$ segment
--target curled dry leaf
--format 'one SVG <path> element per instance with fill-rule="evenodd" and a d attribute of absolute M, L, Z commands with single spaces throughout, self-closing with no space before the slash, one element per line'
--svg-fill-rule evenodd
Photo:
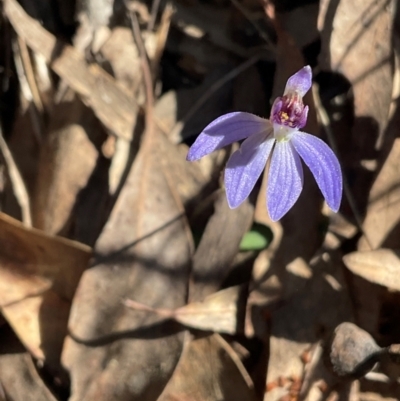
<path fill-rule="evenodd" d="M 70 335 L 65 344 L 62 361 L 70 373 L 72 384 L 72 400 L 102 401 L 109 400 L 156 400 L 170 378 L 180 357 L 183 345 L 184 333 L 182 327 L 174 322 L 163 322 L 155 313 L 125 308 L 122 301 L 128 297 L 153 308 L 175 309 L 184 305 L 187 299 L 190 261 L 192 250 L 192 241 L 183 212 L 183 207 L 173 181 L 169 175 L 168 158 L 175 156 L 162 152 L 163 141 L 159 139 L 158 132 L 147 131 L 143 143 L 109 219 L 95 247 L 98 257 L 96 264 L 82 279 L 72 309 L 70 323 Z"/>
<path fill-rule="evenodd" d="M 11 325 L 23 343 L 36 358 L 49 360 L 49 362 L 56 362 L 60 355 L 63 340 L 66 334 L 70 305 L 78 283 L 83 272 L 87 268 L 91 253 L 90 248 L 78 243 L 68 240 L 49 236 L 38 230 L 25 228 L 21 223 L 4 214 L 0 214 L 0 241 L 2 245 L 0 249 L 0 305 L 2 313 Z"/>
<path fill-rule="evenodd" d="M 382 249 L 372 251 L 355 252 L 345 255 L 343 259 L 346 266 L 355 274 L 373 283 L 381 285 L 393 290 L 400 291 L 400 250 Z"/>

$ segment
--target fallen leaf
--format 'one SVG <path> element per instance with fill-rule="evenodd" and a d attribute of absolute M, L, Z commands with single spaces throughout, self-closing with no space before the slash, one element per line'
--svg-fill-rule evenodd
<path fill-rule="evenodd" d="M 190 260 L 192 252 L 192 240 L 183 212 L 181 201 L 169 174 L 168 161 L 160 150 L 163 142 L 159 140 L 157 131 L 147 131 L 139 152 L 106 225 L 96 245 L 97 262 L 83 277 L 74 300 L 69 327 L 71 335 L 67 339 L 63 350 L 62 361 L 70 374 L 72 385 L 71 401 L 84 399 L 89 400 L 156 400 L 170 378 L 179 359 L 183 346 L 184 332 L 181 326 L 173 322 L 165 322 L 153 313 L 126 308 L 122 301 L 128 298 L 153 308 L 175 309 L 185 305 L 187 298 Z"/>
<path fill-rule="evenodd" d="M 79 281 L 83 272 L 87 267 L 91 254 L 90 248 L 78 243 L 65 239 L 49 236 L 38 230 L 26 228 L 19 222 L 6 215 L 0 213 L 0 241 L 2 245 L 0 252 L 0 306 L 2 312 L 28 350 L 38 359 L 45 359 L 50 363 L 58 363 L 63 340 L 66 334 L 70 305 Z"/>
<path fill-rule="evenodd" d="M 243 333 L 243 327 L 244 313 L 246 302 L 247 288 L 244 286 L 235 286 L 217 292 L 206 297 L 203 302 L 193 302 L 175 310 L 159 309 L 154 309 L 129 299 L 125 301 L 125 305 L 135 310 L 149 311 L 156 314 L 165 319 L 172 319 L 188 327 L 200 330 L 229 334 L 234 334 Z"/>
<path fill-rule="evenodd" d="M 218 290 L 229 271 L 232 263 L 239 249 L 240 243 L 243 236 L 248 230 L 251 224 L 253 215 L 253 208 L 247 201 L 235 210 L 230 209 L 227 203 L 225 191 L 220 191 L 214 205 L 215 209 L 213 216 L 209 220 L 193 259 L 192 280 L 190 290 L 190 301 L 198 301 Z"/>
<path fill-rule="evenodd" d="M 397 246 L 400 227 L 400 210 L 399 206 L 400 198 L 400 173 L 400 139 L 396 139 L 388 156 L 372 187 L 370 192 L 366 218 L 363 224 L 364 235 L 359 242 L 358 247 L 359 251 L 374 249 L 381 247 L 387 247 L 391 248 Z"/>
<path fill-rule="evenodd" d="M 55 397 L 47 387 L 40 376 L 35 366 L 31 356 L 18 341 L 8 326 L 1 328 L 0 335 L 1 340 L 0 349 L 0 401 L 38 400 L 45 401 L 56 401 Z"/>
<path fill-rule="evenodd" d="M 237 334 L 243 332 L 243 322 L 247 291 L 246 287 L 235 286 L 217 292 L 206 297 L 203 302 L 194 302 L 175 311 L 175 319 L 182 324 L 194 328 L 202 330 L 230 334 Z"/>
<path fill-rule="evenodd" d="M 71 236 L 71 226 L 77 225 L 75 212 L 79 205 L 79 196 L 81 192 L 87 185 L 101 157 L 99 149 L 106 135 L 91 110 L 87 108 L 73 92 L 69 91 L 68 96 L 60 103 L 55 106 L 49 122 L 48 133 L 42 146 L 38 169 L 37 179 L 33 202 L 33 218 L 34 226 L 41 229 L 47 233 L 55 235 Z M 93 220 L 97 222 L 94 204 L 91 209 Z M 107 186 L 102 194 L 99 190 L 99 199 L 104 195 L 108 195 Z"/>
<path fill-rule="evenodd" d="M 142 81 L 142 76 L 139 56 L 132 35 L 131 29 L 126 27 L 115 27 L 111 32 L 110 36 L 100 49 L 100 51 L 103 56 L 110 64 L 114 75 L 117 79 L 117 84 L 133 93 L 136 93 L 137 90 Z"/>
<path fill-rule="evenodd" d="M 184 143 L 178 146 L 171 143 L 166 136 L 161 135 L 158 141 L 163 142 L 160 148 L 163 160 L 168 160 L 169 173 L 175 185 L 175 188 L 180 197 L 185 209 L 191 206 L 196 205 L 210 192 L 218 185 L 215 170 L 218 172 L 221 168 L 221 161 L 218 162 L 213 156 L 213 165 L 206 171 L 204 165 L 207 161 L 203 159 L 198 163 L 189 163 L 186 159 L 188 148 Z"/>
<path fill-rule="evenodd" d="M 0 385 L 2 389 L 0 391 L 0 401 L 17 400 L 30 400 L 53 401 L 57 400 L 44 383 L 36 370 L 31 357 L 28 353 L 11 353 L 0 355 Z M 4 399 L 1 395 L 2 390 L 5 396 Z"/>
<path fill-rule="evenodd" d="M 381 285 L 393 290 L 400 291 L 400 251 L 388 249 L 378 249 L 378 250 L 359 252 L 355 252 L 345 255 L 343 258 L 345 265 L 355 274 L 367 280 L 372 283 Z"/>
<path fill-rule="evenodd" d="M 391 0 L 366 1 L 360 0 L 348 0 L 339 2 L 323 1 L 321 5 L 320 20 L 319 24 L 322 32 L 322 49 L 320 61 L 323 70 L 335 72 L 341 74 L 351 83 L 354 96 L 354 111 L 356 119 L 352 128 L 352 144 L 361 150 L 365 158 L 367 150 L 374 147 L 378 148 L 382 147 L 384 131 L 387 125 L 391 100 L 393 81 L 393 69 L 394 55 L 391 41 L 395 2 Z"/>
<path fill-rule="evenodd" d="M 185 348 L 182 357 L 174 374 L 158 401 L 179 401 L 183 400 L 200 401 L 218 401 L 222 400 L 237 401 L 253 401 L 257 400 L 250 377 L 230 346 L 218 334 L 214 334 L 197 338 L 189 343 Z"/>

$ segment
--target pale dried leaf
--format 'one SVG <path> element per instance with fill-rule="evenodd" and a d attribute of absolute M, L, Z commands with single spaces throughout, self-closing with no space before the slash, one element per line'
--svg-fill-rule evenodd
<path fill-rule="evenodd" d="M 38 230 L 25 228 L 21 223 L 3 214 L 0 214 L 0 241 L 2 245 L 0 252 L 0 304 L 2 312 L 23 343 L 35 357 L 41 359 L 50 358 L 53 363 L 58 360 L 62 344 L 66 331 L 70 305 L 82 273 L 87 267 L 91 255 L 90 248 L 72 241 L 46 235 Z"/>
<path fill-rule="evenodd" d="M 345 255 L 343 259 L 344 263 L 353 273 L 362 277 L 370 282 L 384 286 L 392 290 L 400 291 L 400 251 L 388 249 L 378 249 L 378 250 L 359 252 L 355 252 Z"/>
<path fill-rule="evenodd" d="M 360 251 L 369 250 L 371 245 L 373 249 L 381 247 L 394 247 L 398 244 L 398 240 L 400 227 L 400 205 L 400 139 L 396 139 L 389 154 L 370 191 L 367 213 L 363 226 L 365 234 L 359 241 L 358 248 Z"/>
<path fill-rule="evenodd" d="M 365 151 L 367 147 L 371 148 L 374 144 L 378 148 L 382 146 L 384 131 L 387 125 L 391 100 L 393 80 L 393 68 L 392 29 L 395 5 L 395 1 L 391 0 L 366 1 L 362 0 L 346 0 L 341 2 L 324 1 L 321 7 L 320 20 L 319 24 L 322 31 L 322 52 L 320 60 L 323 69 L 341 74 L 351 83 L 354 96 L 354 111 L 357 118 L 352 129 L 354 144 Z"/>
<path fill-rule="evenodd" d="M 102 143 L 101 128 L 92 112 L 71 92 L 69 99 L 55 106 L 49 125 L 49 132 L 43 144 L 38 169 L 38 174 L 33 205 L 33 220 L 35 226 L 50 234 L 68 236 L 71 222 L 75 218 L 74 212 L 78 202 L 78 196 L 87 185 L 89 180 L 92 175 L 100 156 L 97 148 Z"/>
<path fill-rule="evenodd" d="M 104 43 L 100 50 L 104 58 L 109 62 L 113 72 L 113 75 L 118 79 L 117 83 L 134 93 L 138 86 L 142 81 L 142 77 L 140 64 L 140 60 L 138 55 L 137 48 L 133 40 L 131 29 L 126 27 L 115 27 L 111 32 L 111 34 L 107 41 Z"/>
<path fill-rule="evenodd" d="M 194 302 L 176 310 L 173 315 L 175 320 L 187 326 L 198 329 L 207 331 L 211 331 L 229 334 L 236 334 L 242 331 L 245 302 L 245 296 L 247 292 L 245 287 L 235 286 L 220 291 L 206 297 L 203 302 Z"/>

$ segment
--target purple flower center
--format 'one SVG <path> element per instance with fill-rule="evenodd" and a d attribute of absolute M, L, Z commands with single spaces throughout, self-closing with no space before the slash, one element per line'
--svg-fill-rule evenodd
<path fill-rule="evenodd" d="M 271 120 L 276 124 L 294 129 L 298 129 L 304 127 L 307 121 L 308 107 L 305 107 L 303 103 L 302 98 L 299 94 L 295 93 L 290 93 L 288 94 L 277 98 L 274 103 L 272 107 L 271 114 Z"/>

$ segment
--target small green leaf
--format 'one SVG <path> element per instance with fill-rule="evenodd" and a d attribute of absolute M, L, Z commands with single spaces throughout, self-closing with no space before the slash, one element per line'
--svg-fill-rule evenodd
<path fill-rule="evenodd" d="M 267 248 L 271 242 L 273 238 L 273 233 L 269 227 L 262 224 L 254 223 L 250 230 L 243 237 L 240 246 L 240 251 L 253 251 L 262 250 Z"/>

